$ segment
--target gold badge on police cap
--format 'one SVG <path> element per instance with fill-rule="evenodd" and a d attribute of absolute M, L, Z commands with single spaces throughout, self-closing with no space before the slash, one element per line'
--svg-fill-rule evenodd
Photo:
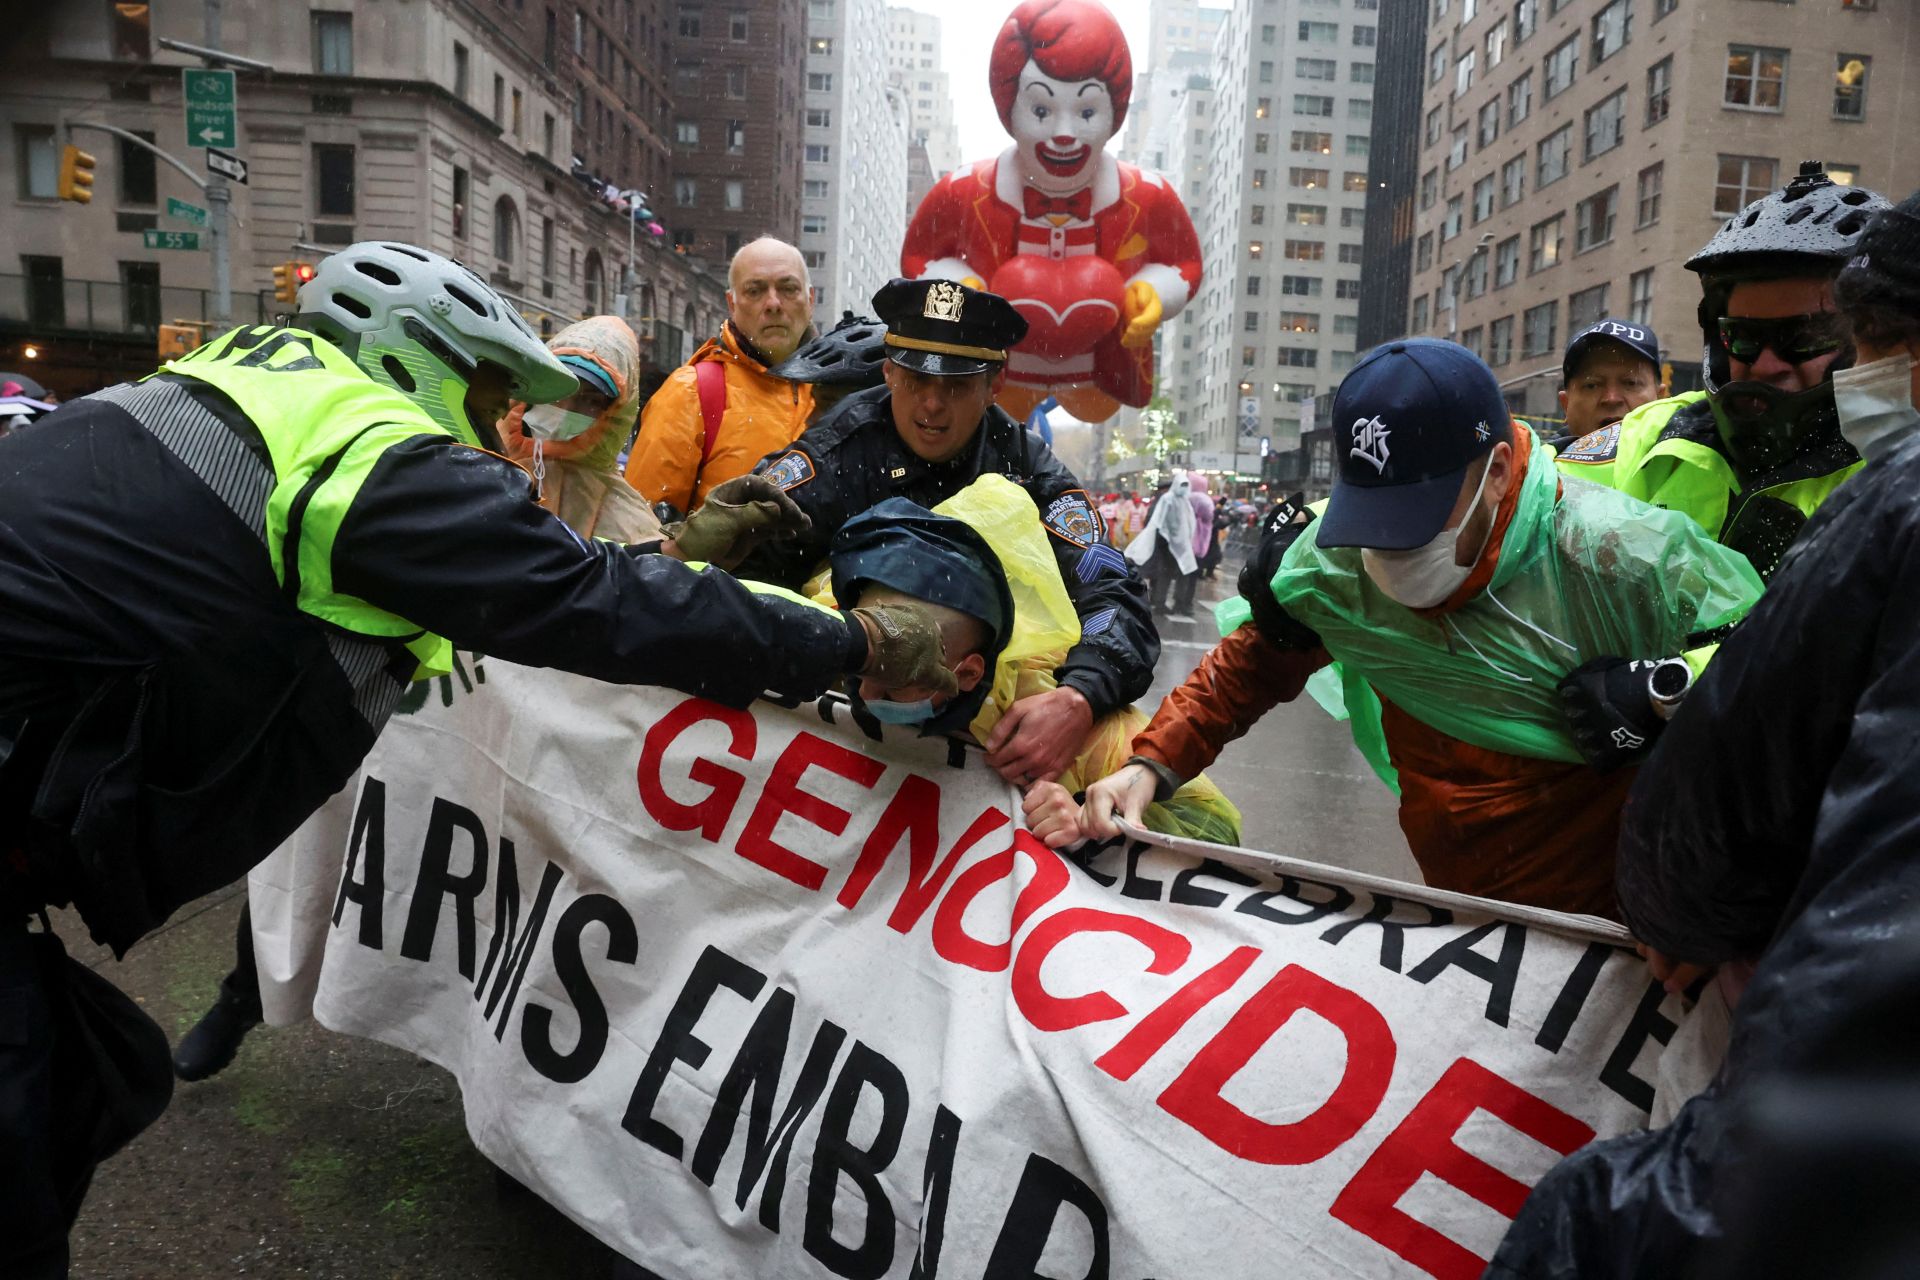
<path fill-rule="evenodd" d="M 923 310 L 923 317 L 942 321 L 955 322 L 960 321 L 964 302 L 964 296 L 961 286 L 954 282 L 936 281 L 928 289 Z"/>

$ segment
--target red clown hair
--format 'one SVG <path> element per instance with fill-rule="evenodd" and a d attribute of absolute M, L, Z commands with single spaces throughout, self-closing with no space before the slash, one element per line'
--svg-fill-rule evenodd
<path fill-rule="evenodd" d="M 1131 92 L 1131 60 L 1125 36 L 1115 16 L 1097 0 L 1024 0 L 1009 16 L 994 43 L 989 69 L 991 93 L 1002 123 L 1010 132 L 1013 106 L 1021 74 L 1030 59 L 1047 75 L 1063 81 L 1100 80 L 1107 88 L 1112 104 L 1116 132 L 1124 121 Z"/>

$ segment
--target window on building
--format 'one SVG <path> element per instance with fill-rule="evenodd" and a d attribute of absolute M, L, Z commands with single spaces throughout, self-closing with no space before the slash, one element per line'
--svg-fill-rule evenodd
<path fill-rule="evenodd" d="M 1326 169 L 1293 167 L 1289 169 L 1289 185 L 1301 189 L 1327 189 L 1330 184 L 1330 171 Z"/>
<path fill-rule="evenodd" d="M 1517 0 L 1513 15 L 1513 38 L 1516 45 L 1526 40 L 1537 28 L 1539 16 L 1539 0 Z"/>
<path fill-rule="evenodd" d="M 1443 42 L 1432 50 L 1429 56 L 1428 84 L 1437 84 L 1445 77 L 1448 63 L 1448 46 Z"/>
<path fill-rule="evenodd" d="M 1278 323 L 1280 330 L 1297 333 L 1316 333 L 1320 331 L 1320 316 L 1316 313 L 1285 311 L 1279 313 Z"/>
<path fill-rule="evenodd" d="M 1455 61 L 1454 96 L 1458 97 L 1467 94 L 1472 86 L 1477 65 L 1477 50 L 1469 49 Z"/>
<path fill-rule="evenodd" d="M 1360 48 L 1375 48 L 1377 41 L 1377 29 L 1374 25 L 1356 24 L 1351 28 L 1350 39 L 1352 46 Z"/>
<path fill-rule="evenodd" d="M 1473 326 L 1461 332 L 1459 339 L 1459 343 L 1475 355 L 1484 358 L 1484 329 L 1480 326 Z"/>
<path fill-rule="evenodd" d="M 1266 205 L 1254 204 L 1250 209 L 1250 224 L 1256 226 L 1265 225 Z"/>
<path fill-rule="evenodd" d="M 1337 79 L 1338 63 L 1333 59 L 1311 58 L 1297 58 L 1296 63 L 1296 74 L 1300 79 L 1312 81 L 1332 81 Z M 1271 67 L 1271 63 L 1262 63 L 1263 68 Z"/>
<path fill-rule="evenodd" d="M 697 180 L 685 177 L 674 178 L 674 199 L 677 207 L 694 207 L 697 203 Z"/>
<path fill-rule="evenodd" d="M 452 235 L 457 240 L 465 240 L 469 221 L 468 212 L 470 206 L 470 175 L 466 167 L 454 166 L 452 173 L 452 197 L 451 220 Z"/>
<path fill-rule="evenodd" d="M 464 102 L 468 96 L 470 87 L 470 58 L 468 48 L 456 41 L 453 48 L 454 62 L 454 95 Z"/>
<path fill-rule="evenodd" d="M 1340 226 L 1347 229 L 1360 228 L 1364 226 L 1365 216 L 1365 208 L 1345 208 L 1340 211 Z"/>
<path fill-rule="evenodd" d="M 1629 279 L 1628 321 L 1635 324 L 1650 324 L 1653 292 L 1653 270 L 1649 268 L 1632 274 Z"/>
<path fill-rule="evenodd" d="M 804 147 L 804 160 L 809 163 L 831 163 L 831 147 L 827 144 L 809 143 Z"/>
<path fill-rule="evenodd" d="M 1516 235 L 1500 242 L 1496 247 L 1494 253 L 1494 289 L 1500 289 L 1511 285 L 1517 280 L 1520 257 L 1520 237 Z"/>
<path fill-rule="evenodd" d="M 803 260 L 809 269 L 817 271 L 826 268 L 826 253 L 822 250 L 814 249 L 802 251 Z M 733 246 L 729 252 L 738 252 L 738 246 Z"/>
<path fill-rule="evenodd" d="M 311 30 L 314 73 L 320 75 L 351 76 L 353 72 L 352 13 L 346 12 L 316 11 L 311 13 Z"/>
<path fill-rule="evenodd" d="M 1419 236 L 1416 242 L 1416 251 L 1415 260 L 1417 272 L 1425 272 L 1431 268 L 1434 255 L 1434 232 L 1425 232 Z"/>
<path fill-rule="evenodd" d="M 1276 363 L 1281 366 L 1292 368 L 1317 368 L 1317 350 L 1309 349 L 1283 347 L 1276 352 Z"/>
<path fill-rule="evenodd" d="M 123 206 L 151 206 L 157 203 L 157 183 L 156 160 L 154 153 L 125 139 L 116 139 L 117 147 L 118 190 L 119 204 Z M 139 130 L 136 135 L 151 143 L 156 137 L 151 131 Z"/>
<path fill-rule="evenodd" d="M 833 73 L 817 72 L 808 72 L 807 77 L 807 91 L 831 93 L 833 89 Z"/>
<path fill-rule="evenodd" d="M 1680 0 L 1653 0 L 1653 14 L 1656 22 L 1677 10 Z M 1843 6 L 1848 0 L 1842 0 Z"/>
<path fill-rule="evenodd" d="M 1669 55 L 1650 66 L 1646 74 L 1646 95 L 1645 126 L 1651 126 L 1664 120 L 1669 116 L 1673 69 L 1673 57 Z"/>
<path fill-rule="evenodd" d="M 1509 38 L 1509 29 L 1503 21 L 1489 29 L 1485 37 L 1484 48 L 1486 56 L 1486 68 L 1490 73 L 1504 60 Z"/>
<path fill-rule="evenodd" d="M 1526 189 L 1527 158 L 1524 154 L 1512 158 L 1503 164 L 1501 172 L 1501 192 L 1500 203 L 1502 208 L 1510 207 L 1524 198 Z"/>
<path fill-rule="evenodd" d="M 14 130 L 16 155 L 18 159 L 18 194 L 23 199 L 57 199 L 61 146 L 56 140 L 54 127 L 49 125 L 16 124 Z"/>
<path fill-rule="evenodd" d="M 1621 89 L 1610 95 L 1585 113 L 1583 162 L 1592 160 L 1621 145 L 1624 139 L 1624 124 L 1626 105 L 1626 89 Z"/>
<path fill-rule="evenodd" d="M 1494 209 L 1495 187 L 1495 175 L 1488 174 L 1476 180 L 1472 188 L 1472 220 L 1475 225 L 1492 216 Z"/>
<path fill-rule="evenodd" d="M 1337 259 L 1340 263 L 1350 265 L 1359 265 L 1362 260 L 1363 249 L 1361 245 L 1355 244 L 1343 244 L 1338 246 Z"/>
<path fill-rule="evenodd" d="M 1428 322 L 1430 299 L 1423 293 L 1412 300 L 1410 317 L 1409 332 L 1416 335 L 1423 333 L 1428 327 Z"/>
<path fill-rule="evenodd" d="M 1271 97 L 1261 97 L 1257 99 L 1254 114 L 1256 120 L 1265 120 L 1272 115 Z"/>
<path fill-rule="evenodd" d="M 1260 327 L 1260 313 L 1256 311 L 1244 311 L 1243 316 L 1243 332 L 1257 332 Z"/>
<path fill-rule="evenodd" d="M 1251 187 L 1256 190 L 1264 189 L 1267 181 L 1267 171 L 1263 168 L 1257 168 L 1252 171 Z"/>
<path fill-rule="evenodd" d="M 1459 235 L 1462 229 L 1463 207 L 1463 197 L 1455 195 L 1447 199 L 1441 231 L 1441 239 L 1443 243 Z"/>
<path fill-rule="evenodd" d="M 1300 21 L 1297 25 L 1297 37 L 1300 41 L 1308 43 L 1333 43 L 1337 42 L 1339 28 L 1336 22 L 1310 21 Z"/>
<path fill-rule="evenodd" d="M 1713 208 L 1715 215 L 1730 216 L 1739 212 L 1748 204 L 1776 188 L 1777 162 L 1770 158 L 1722 154 L 1718 156 Z"/>
<path fill-rule="evenodd" d="M 1545 356 L 1555 352 L 1557 345 L 1557 301 L 1551 301 L 1525 310 L 1523 317 L 1523 344 L 1522 355 L 1526 357 Z"/>
<path fill-rule="evenodd" d="M 1541 190 L 1565 177 L 1568 170 L 1571 125 L 1565 125 L 1536 144 L 1535 152 L 1536 158 L 1535 190 Z"/>
<path fill-rule="evenodd" d="M 1375 78 L 1375 64 L 1371 62 L 1361 62 L 1357 61 L 1349 64 L 1349 81 L 1354 84 L 1363 85 L 1373 85 Z"/>
<path fill-rule="evenodd" d="M 1346 300 L 1357 300 L 1360 295 L 1360 282 L 1356 279 L 1345 279 L 1336 281 L 1335 295 L 1337 299 Z"/>
<path fill-rule="evenodd" d="M 1550 101 L 1571 87 L 1575 81 L 1578 69 L 1580 36 L 1576 33 L 1558 45 L 1547 55 L 1544 74 L 1545 86 L 1544 99 Z"/>
<path fill-rule="evenodd" d="M 803 196 L 807 198 L 823 199 L 829 197 L 829 181 L 824 179 L 804 179 L 803 184 Z"/>
<path fill-rule="evenodd" d="M 1561 214 L 1532 225 L 1529 234 L 1529 275 L 1555 267 L 1561 259 L 1564 239 L 1565 214 Z"/>
<path fill-rule="evenodd" d="M 1421 175 L 1419 194 L 1419 207 L 1422 212 L 1432 207 L 1437 198 L 1439 173 L 1437 169 L 1430 169 Z"/>
<path fill-rule="evenodd" d="M 1347 157 L 1368 158 L 1370 153 L 1370 138 L 1363 134 L 1350 134 L 1345 137 L 1344 150 Z"/>
<path fill-rule="evenodd" d="M 1295 130 L 1290 135 L 1290 150 L 1323 154 L 1332 154 L 1332 135 L 1328 133 Z"/>
<path fill-rule="evenodd" d="M 1288 239 L 1283 244 L 1283 257 L 1295 261 L 1323 261 L 1325 256 L 1325 246 L 1321 243 L 1311 241 Z"/>
<path fill-rule="evenodd" d="M 1592 17 L 1590 29 L 1591 65 L 1598 66 L 1623 48 L 1630 39 L 1631 17 L 1631 0 L 1612 0 Z"/>
<path fill-rule="evenodd" d="M 1481 296 L 1487 291 L 1489 254 L 1482 252 L 1476 252 L 1469 257 L 1466 267 L 1465 291 L 1468 298 L 1473 299 Z"/>
<path fill-rule="evenodd" d="M 1605 282 L 1574 293 L 1568 298 L 1568 333 L 1576 333 L 1607 317 L 1609 285 Z"/>
<path fill-rule="evenodd" d="M 737 211 L 744 208 L 744 183 L 740 180 L 729 179 L 725 181 L 723 189 L 723 198 L 724 208 L 730 211 Z"/>
<path fill-rule="evenodd" d="M 1855 164 L 1847 162 L 1827 161 L 1822 163 L 1826 173 L 1831 180 L 1838 185 L 1849 186 L 1857 185 L 1859 180 L 1859 167 Z"/>
<path fill-rule="evenodd" d="M 725 94 L 730 99 L 745 99 L 747 95 L 746 82 L 747 84 L 746 67 L 735 65 L 725 69 Z M 813 76 L 810 72 L 808 79 L 809 90 L 813 88 Z M 828 80 L 830 88 L 830 74 Z"/>
<path fill-rule="evenodd" d="M 831 128 L 831 110 L 827 108 L 808 108 L 805 113 L 805 123 L 807 127 L 820 128 Z"/>
<path fill-rule="evenodd" d="M 1470 140 L 1470 126 L 1463 123 L 1452 129 L 1446 166 L 1449 172 L 1463 165 L 1467 159 Z"/>
<path fill-rule="evenodd" d="M 510 269 L 516 260 L 520 234 L 517 209 L 511 198 L 503 195 L 495 203 L 493 213 L 493 255 L 502 268 Z"/>
<path fill-rule="evenodd" d="M 1256 362 L 1258 348 L 1250 344 L 1241 346 L 1241 367 L 1246 368 L 1252 368 Z"/>
<path fill-rule="evenodd" d="M 1636 229 L 1651 226 L 1659 221 L 1664 177 L 1664 162 L 1658 162 L 1639 171 L 1636 186 Z"/>
<path fill-rule="evenodd" d="M 1851 121 L 1865 120 L 1867 91 L 1871 60 L 1870 56 L 1840 52 L 1836 57 L 1835 86 L 1832 113 L 1836 119 Z"/>
<path fill-rule="evenodd" d="M 731 42 L 746 42 L 749 38 L 749 14 L 740 12 L 732 12 L 729 17 L 728 37 Z"/>
<path fill-rule="evenodd" d="M 496 124 L 505 124 L 506 106 L 505 81 L 501 75 L 496 74 L 493 78 L 492 93 L 492 118 Z"/>
<path fill-rule="evenodd" d="M 158 263 L 123 261 L 119 265 L 124 301 L 124 321 L 127 331 L 157 333 L 161 319 L 160 268 Z"/>
<path fill-rule="evenodd" d="M 1295 112 L 1303 116 L 1330 117 L 1334 114 L 1334 98 L 1326 95 L 1296 94 L 1293 100 Z"/>
<path fill-rule="evenodd" d="M 1344 171 L 1342 183 L 1342 189 L 1349 193 L 1366 193 L 1368 184 L 1366 171 Z"/>
<path fill-rule="evenodd" d="M 1778 112 L 1783 109 L 1787 56 L 1786 49 L 1729 44 L 1723 93 L 1723 105 L 1758 111 Z"/>
<path fill-rule="evenodd" d="M 1270 61 L 1262 61 L 1259 65 L 1259 79 L 1261 83 L 1272 83 L 1274 79 L 1274 64 Z"/>
<path fill-rule="evenodd" d="M 743 155 L 746 150 L 746 126 L 742 120 L 728 120 L 726 126 L 726 152 L 731 155 Z"/>
<path fill-rule="evenodd" d="M 1327 220 L 1327 211 L 1324 206 L 1290 203 L 1287 207 L 1287 220 L 1291 223 L 1304 226 L 1318 226 L 1325 225 Z"/>
<path fill-rule="evenodd" d="M 1492 321 L 1487 328 L 1487 349 L 1484 357 L 1489 365 L 1495 367 L 1503 366 L 1511 360 L 1513 352 L 1513 316 L 1507 316 Z"/>
<path fill-rule="evenodd" d="M 1443 132 L 1442 110 L 1441 106 L 1434 106 L 1426 113 L 1424 131 L 1424 145 L 1430 146 L 1438 142 Z"/>
<path fill-rule="evenodd" d="M 318 144 L 313 147 L 315 184 L 314 191 L 314 211 L 317 217 L 351 219 L 355 213 L 355 149 L 352 145 Z"/>
<path fill-rule="evenodd" d="M 1477 114 L 1476 145 L 1483 150 L 1492 145 L 1499 135 L 1502 115 L 1502 108 L 1500 100 L 1496 98 L 1483 104 Z"/>
<path fill-rule="evenodd" d="M 700 130 L 698 121 L 683 119 L 675 121 L 674 134 L 676 145 L 688 148 L 698 147 Z"/>
<path fill-rule="evenodd" d="M 1527 118 L 1531 111 L 1533 86 L 1532 72 L 1528 71 L 1509 85 L 1506 93 L 1507 113 L 1507 126 L 1511 129 Z"/>
<path fill-rule="evenodd" d="M 1322 281 L 1316 277 L 1293 275 L 1282 275 L 1280 279 L 1282 296 L 1303 296 L 1316 297 L 1322 294 Z"/>
<path fill-rule="evenodd" d="M 1577 255 L 1612 241 L 1617 207 L 1618 185 L 1584 199 L 1575 206 L 1575 251 Z"/>

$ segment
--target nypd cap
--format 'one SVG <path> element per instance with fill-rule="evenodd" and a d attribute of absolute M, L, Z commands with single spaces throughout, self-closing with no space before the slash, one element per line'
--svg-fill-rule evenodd
<path fill-rule="evenodd" d="M 894 279 L 871 298 L 876 313 L 887 329 L 885 341 L 889 361 L 929 376 L 962 376 L 984 372 L 1006 363 L 1009 349 L 1026 335 L 1028 324 L 1005 298 L 951 281 Z"/>

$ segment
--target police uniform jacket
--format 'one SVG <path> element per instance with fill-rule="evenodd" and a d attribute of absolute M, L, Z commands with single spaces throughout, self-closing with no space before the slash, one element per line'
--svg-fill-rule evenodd
<path fill-rule="evenodd" d="M 785 451 L 767 457 L 755 470 L 774 479 L 813 521 L 809 534 L 782 544 L 763 544 L 739 573 L 796 589 L 818 568 L 842 524 L 887 498 L 903 497 L 931 509 L 982 475 L 997 472 L 1023 487 L 1035 501 L 1081 624 L 1082 637 L 1057 670 L 1059 683 L 1074 687 L 1086 698 L 1096 717 L 1133 702 L 1148 691 L 1160 648 L 1144 585 L 1106 535 L 1104 524 L 1077 478 L 1053 455 L 1045 443 L 996 406 L 990 407 L 973 441 L 958 457 L 937 464 L 920 459 L 900 440 L 893 422 L 890 393 L 882 386 L 847 398 Z"/>

